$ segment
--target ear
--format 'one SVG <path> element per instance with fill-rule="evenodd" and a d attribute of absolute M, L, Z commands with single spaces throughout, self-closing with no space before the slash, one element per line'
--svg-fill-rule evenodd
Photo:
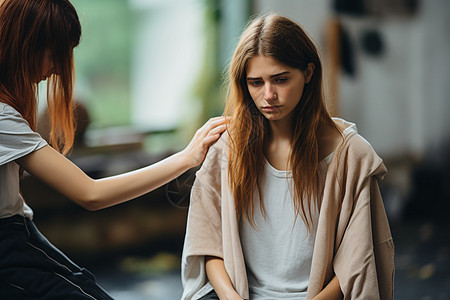
<path fill-rule="evenodd" d="M 305 78 L 305 83 L 309 83 L 311 79 L 314 72 L 315 66 L 313 63 L 308 63 L 307 67 L 304 72 Z"/>

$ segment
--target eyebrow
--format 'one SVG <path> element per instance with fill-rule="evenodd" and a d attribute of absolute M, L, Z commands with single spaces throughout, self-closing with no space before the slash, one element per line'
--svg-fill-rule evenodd
<path fill-rule="evenodd" d="M 287 71 L 286 71 L 276 74 L 270 76 L 270 78 L 274 78 L 279 76 L 288 74 L 291 72 Z M 256 80 L 261 79 L 261 77 L 247 77 L 247 80 Z"/>

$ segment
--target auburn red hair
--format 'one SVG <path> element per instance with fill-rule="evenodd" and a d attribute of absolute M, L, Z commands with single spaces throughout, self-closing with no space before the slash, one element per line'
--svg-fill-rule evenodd
<path fill-rule="evenodd" d="M 262 115 L 254 103 L 247 88 L 246 69 L 249 59 L 261 55 L 271 57 L 293 68 L 305 71 L 309 63 L 314 64 L 314 71 L 309 83 L 305 85 L 302 97 L 295 109 L 295 116 L 292 123 L 291 150 L 289 161 L 292 171 L 294 187 L 294 205 L 296 216 L 300 215 L 309 231 L 313 228 L 313 203 L 319 199 L 319 162 L 318 133 L 320 126 L 326 124 L 338 129 L 327 111 L 324 100 L 322 82 L 322 67 L 317 49 L 311 40 L 298 24 L 287 18 L 272 14 L 254 19 L 244 30 L 231 61 L 229 71 L 229 83 L 225 115 L 232 115 L 232 121 L 228 129 L 231 141 L 230 146 L 228 169 L 230 185 L 234 196 L 238 216 L 247 219 L 254 226 L 254 193 L 259 192 L 261 201 L 261 208 L 264 214 L 264 207 L 263 198 L 258 184 L 264 168 L 264 144 L 269 128 L 268 120 Z"/>
<path fill-rule="evenodd" d="M 49 50 L 56 74 L 49 78 L 47 90 L 48 100 L 48 105 L 52 123 L 50 141 L 53 147 L 65 154 L 72 148 L 74 136 L 73 105 L 72 99 L 74 78 L 73 53 L 73 48 L 79 44 L 81 33 L 81 27 L 76 11 L 69 1 L 65 0 L 5 0 L 0 6 L 0 100 L 16 109 L 28 122 L 33 130 L 36 130 L 37 100 L 38 100 L 37 85 L 42 75 L 42 68 L 45 52 Z"/>

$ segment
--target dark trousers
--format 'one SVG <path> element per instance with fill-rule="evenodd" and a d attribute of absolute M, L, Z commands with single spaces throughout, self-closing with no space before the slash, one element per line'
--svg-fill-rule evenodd
<path fill-rule="evenodd" d="M 108 299 L 112 299 L 102 288 L 97 285 L 95 278 L 88 270 L 79 267 L 46 239 L 38 230 L 35 225 L 30 219 L 17 215 L 0 219 L 0 299 Z"/>

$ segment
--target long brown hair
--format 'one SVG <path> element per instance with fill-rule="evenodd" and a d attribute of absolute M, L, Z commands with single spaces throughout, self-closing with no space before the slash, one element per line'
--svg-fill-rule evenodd
<path fill-rule="evenodd" d="M 73 144 L 74 135 L 73 106 L 72 98 L 74 77 L 73 54 L 73 49 L 80 42 L 81 28 L 76 11 L 69 1 L 65 0 L 5 0 L 0 7 L 0 100 L 16 109 L 30 125 L 31 129 L 36 130 L 37 98 L 37 84 L 42 74 L 43 61 L 46 51 L 50 52 L 56 74 L 50 76 L 47 87 L 48 105 L 52 123 L 50 141 L 53 147 L 65 154 L 69 151 Z"/>
<path fill-rule="evenodd" d="M 325 107 L 322 83 L 322 67 L 318 52 L 314 44 L 298 24 L 287 18 L 273 14 L 261 16 L 251 21 L 242 34 L 231 61 L 228 75 L 229 83 L 225 115 L 232 115 L 232 122 L 229 127 L 230 145 L 228 168 L 230 185 L 234 196 L 238 216 L 245 218 L 253 225 L 255 205 L 253 196 L 257 192 L 261 195 L 261 208 L 264 214 L 264 206 L 258 183 L 264 168 L 264 144 L 269 128 L 269 123 L 255 105 L 248 91 L 246 79 L 246 67 L 249 60 L 253 57 L 261 55 L 271 57 L 291 67 L 296 68 L 304 72 L 310 62 L 314 65 L 314 71 L 310 82 L 305 85 L 302 97 L 294 110 L 295 114 L 292 126 L 291 149 L 289 164 L 291 166 L 294 186 L 294 205 L 296 216 L 300 215 L 309 231 L 313 228 L 312 203 L 318 202 L 319 182 L 319 165 L 318 132 L 321 125 L 326 124 L 337 129 Z"/>

